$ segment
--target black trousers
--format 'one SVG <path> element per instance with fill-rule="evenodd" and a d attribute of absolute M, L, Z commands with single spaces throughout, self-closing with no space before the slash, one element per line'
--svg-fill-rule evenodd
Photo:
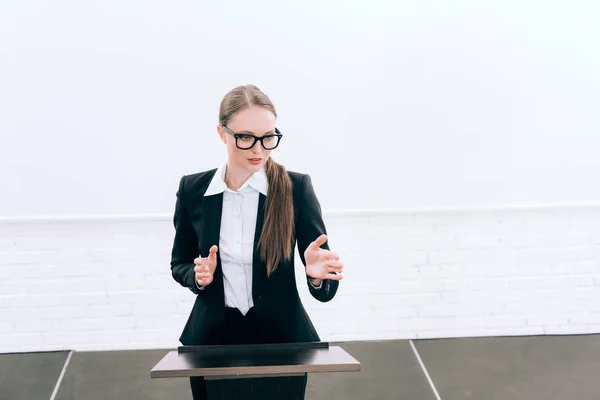
<path fill-rule="evenodd" d="M 245 316 L 236 308 L 226 307 L 225 311 L 224 336 L 222 340 L 222 344 L 256 344 L 261 343 L 259 331 L 253 308 L 251 308 Z M 190 377 L 190 383 L 192 394 L 194 400 L 207 400 L 207 396 L 206 383 L 203 377 Z M 306 374 L 305 376 L 292 379 L 303 379 L 304 388 L 306 388 L 307 380 Z"/>

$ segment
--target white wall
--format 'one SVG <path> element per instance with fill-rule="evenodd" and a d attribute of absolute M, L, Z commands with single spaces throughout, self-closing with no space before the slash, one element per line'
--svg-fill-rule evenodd
<path fill-rule="evenodd" d="M 436 1 L 188 2 L 85 2 L 53 1 L 1 2 L 0 11 L 0 352 L 54 349 L 106 349 L 174 346 L 191 305 L 193 295 L 173 282 L 168 268 L 172 231 L 170 223 L 179 176 L 217 166 L 226 155 L 215 133 L 218 103 L 227 91 L 238 84 L 256 83 L 274 100 L 285 139 L 274 157 L 290 169 L 310 173 L 327 218 L 331 240 L 346 262 L 346 279 L 335 302 L 324 305 L 302 296 L 324 340 L 600 332 L 599 282 L 600 278 L 600 186 L 595 184 L 600 171 L 600 54 L 597 50 L 599 3 L 590 1 Z"/>
<path fill-rule="evenodd" d="M 600 120 L 596 111 L 600 108 L 600 54 L 598 50 L 600 3 L 591 1 L 396 1 L 252 1 L 152 2 L 137 0 L 113 2 L 45 1 L 3 2 L 0 11 L 0 151 L 0 216 L 170 213 L 179 175 L 214 167 L 226 156 L 215 130 L 219 100 L 235 85 L 254 82 L 272 97 L 280 113 L 279 125 L 287 138 L 273 156 L 290 168 L 314 174 L 325 209 L 359 209 L 600 202 L 600 186 L 593 184 L 600 170 Z"/>
<path fill-rule="evenodd" d="M 323 340 L 331 341 L 505 335 L 600 333 L 600 207 L 578 208 L 456 210 L 353 215 L 327 214 L 326 220 L 333 248 L 340 253 L 346 265 L 345 277 L 334 300 L 324 305 L 311 298 L 305 285 L 299 287 L 303 301 Z M 0 229 L 0 352 L 64 349 L 87 350 L 139 348 L 164 348 L 178 345 L 178 337 L 192 306 L 193 294 L 170 277 L 169 255 L 172 230 L 167 217 L 154 219 L 22 221 L 2 222 Z M 297 274 L 301 280 L 302 268 L 298 261 Z"/>

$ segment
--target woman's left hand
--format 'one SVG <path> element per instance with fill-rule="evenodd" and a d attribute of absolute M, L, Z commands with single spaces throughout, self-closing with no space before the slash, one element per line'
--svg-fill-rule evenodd
<path fill-rule="evenodd" d="M 304 256 L 306 264 L 306 273 L 309 277 L 320 281 L 316 282 L 317 286 L 322 279 L 340 280 L 344 278 L 342 276 L 343 264 L 339 260 L 339 256 L 333 252 L 319 247 L 327 241 L 327 235 L 321 235 L 307 247 L 304 253 Z"/>

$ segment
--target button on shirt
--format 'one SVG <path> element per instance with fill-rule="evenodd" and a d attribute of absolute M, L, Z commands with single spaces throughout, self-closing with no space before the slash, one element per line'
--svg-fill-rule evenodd
<path fill-rule="evenodd" d="M 229 189 L 224 181 L 226 169 L 226 163 L 219 167 L 207 189 L 204 196 L 209 196 L 223 193 L 222 213 L 220 235 L 218 247 L 220 256 L 224 283 L 225 306 L 239 309 L 244 316 L 253 305 L 252 294 L 252 275 L 254 243 L 258 206 L 260 193 L 267 196 L 268 182 L 264 168 L 255 173 L 236 191 Z"/>

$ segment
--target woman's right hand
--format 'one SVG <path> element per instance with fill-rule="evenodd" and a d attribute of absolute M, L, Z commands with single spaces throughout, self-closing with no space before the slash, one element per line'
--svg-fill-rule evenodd
<path fill-rule="evenodd" d="M 206 286 L 210 284 L 213 280 L 214 272 L 216 268 L 217 262 L 216 254 L 218 250 L 218 246 L 213 245 L 210 249 L 208 257 L 199 257 L 194 260 L 195 267 L 194 268 L 195 274 L 195 278 L 197 282 L 200 286 Z"/>

